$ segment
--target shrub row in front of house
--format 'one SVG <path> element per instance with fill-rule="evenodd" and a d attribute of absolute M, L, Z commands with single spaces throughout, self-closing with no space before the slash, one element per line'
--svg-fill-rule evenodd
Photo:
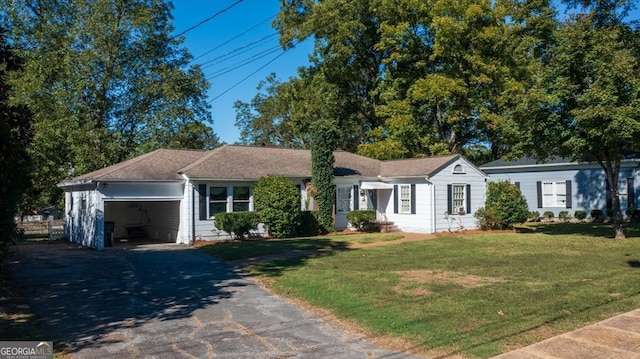
<path fill-rule="evenodd" d="M 259 223 L 263 223 L 258 212 L 241 211 L 243 212 L 238 212 L 218 213 L 215 218 L 215 227 L 228 233 L 237 239 L 247 239 L 252 231 L 257 231 Z M 288 235 L 283 235 L 279 232 L 269 232 L 270 235 L 278 238 L 292 236 L 315 236 L 323 233 L 319 223 L 317 211 L 299 211 L 298 215 L 299 217 L 295 231 Z M 264 225 L 269 229 L 268 224 Z"/>
<path fill-rule="evenodd" d="M 538 211 L 531 211 L 529 214 L 528 220 L 534 222 L 539 221 L 541 218 L 550 220 L 556 217 L 553 211 L 545 211 L 542 215 L 542 217 Z M 589 211 L 590 218 L 595 222 L 602 222 L 612 215 L 610 214 L 605 215 L 604 211 L 597 209 Z M 637 222 L 640 218 L 640 210 L 631 207 L 625 211 L 626 220 Z M 587 218 L 587 211 L 583 210 L 576 210 L 573 215 L 574 218 L 581 221 Z M 569 211 L 564 210 L 559 212 L 557 218 L 564 221 L 568 221 L 572 218 Z"/>

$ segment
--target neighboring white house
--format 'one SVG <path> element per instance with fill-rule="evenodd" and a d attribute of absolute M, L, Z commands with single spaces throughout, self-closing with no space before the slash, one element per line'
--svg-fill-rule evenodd
<path fill-rule="evenodd" d="M 112 233 L 114 238 L 143 237 L 165 242 L 190 243 L 197 239 L 224 239 L 230 236 L 214 227 L 215 213 L 253 210 L 253 184 L 262 176 L 281 175 L 289 179 L 301 190 L 301 209 L 306 210 L 313 204 L 306 192 L 311 178 L 311 155 L 309 150 L 232 145 L 206 151 L 161 149 L 69 180 L 59 184 L 65 191 L 65 221 L 69 240 L 100 250 L 109 242 Z M 487 175 L 459 155 L 389 161 L 380 161 L 338 150 L 335 154 L 335 230 L 348 229 L 346 214 L 353 209 L 375 209 L 378 221 L 391 222 L 401 231 L 427 233 L 478 228 L 473 213 L 484 205 Z"/>
<path fill-rule="evenodd" d="M 479 167 L 490 176 L 490 181 L 508 181 L 517 185 L 527 201 L 530 211 L 538 211 L 541 215 L 546 211 L 552 211 L 556 217 L 560 211 L 567 211 L 573 216 L 576 210 L 585 210 L 588 214 L 595 209 L 606 211 L 611 205 L 608 193 L 610 191 L 604 171 L 597 163 L 580 163 L 572 162 L 564 158 L 555 158 L 540 164 L 535 159 L 523 158 L 516 161 L 508 162 L 499 159 Z M 618 186 L 621 206 L 623 213 L 630 207 L 636 207 L 639 181 L 637 170 L 638 166 L 638 160 L 622 160 Z"/>

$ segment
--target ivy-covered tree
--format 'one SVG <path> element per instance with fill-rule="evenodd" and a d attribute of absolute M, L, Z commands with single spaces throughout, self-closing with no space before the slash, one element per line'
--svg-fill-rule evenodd
<path fill-rule="evenodd" d="M 22 65 L 22 61 L 5 42 L 5 30 L 0 27 L 0 139 L 0 198 L 0 259 L 6 254 L 6 245 L 16 232 L 16 228 L 14 218 L 17 213 L 22 193 L 27 189 L 29 182 L 30 162 L 26 149 L 30 143 L 32 134 L 31 125 L 32 116 L 29 110 L 24 106 L 13 106 L 9 104 L 12 89 L 6 82 L 8 73 L 13 72 L 20 76 Z"/>
<path fill-rule="evenodd" d="M 334 168 L 335 158 L 333 152 L 336 146 L 335 141 L 338 131 L 334 122 L 330 121 L 317 121 L 312 127 L 311 155 L 312 165 L 312 183 L 315 190 L 314 197 L 318 205 L 319 213 L 319 222 L 324 232 L 328 232 L 334 229 L 333 214 L 333 209 L 335 196 L 334 175 Z"/>
<path fill-rule="evenodd" d="M 87 0 L 51 1 L 28 0 L 24 1 L 0 0 L 3 18 L 10 28 L 10 41 L 25 60 L 24 74 L 9 79 L 15 90 L 14 103 L 26 105 L 34 114 L 34 139 L 29 151 L 34 161 L 34 186 L 29 192 L 31 205 L 36 206 L 61 201 L 61 191 L 55 185 L 66 177 L 70 166 L 75 167 L 75 174 L 82 174 L 123 160 L 140 153 L 162 146 L 191 122 L 211 123 L 205 94 L 208 86 L 199 67 L 189 66 L 191 55 L 180 46 L 183 38 L 172 38 L 171 3 L 161 0 Z"/>

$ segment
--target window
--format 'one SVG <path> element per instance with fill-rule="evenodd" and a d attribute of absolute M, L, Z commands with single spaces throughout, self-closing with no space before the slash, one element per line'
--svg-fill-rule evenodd
<path fill-rule="evenodd" d="M 233 212 L 242 211 L 250 211 L 250 187 L 233 187 Z"/>
<path fill-rule="evenodd" d="M 567 201 L 567 192 L 566 194 L 567 185 L 565 181 L 559 181 L 555 182 L 543 182 L 542 185 L 543 207 L 566 207 Z"/>
<path fill-rule="evenodd" d="M 209 216 L 211 217 L 215 216 L 216 213 L 225 212 L 227 211 L 227 202 L 228 198 L 227 187 L 210 187 L 209 206 Z"/>
<path fill-rule="evenodd" d="M 400 187 L 399 185 L 400 195 L 400 213 L 411 213 L 411 186 L 409 185 L 401 185 Z"/>
<path fill-rule="evenodd" d="M 336 209 L 338 213 L 345 213 L 351 211 L 351 201 L 352 187 L 351 186 L 347 187 L 337 187 Z"/>
<path fill-rule="evenodd" d="M 465 173 L 462 165 L 460 164 L 456 164 L 458 165 L 455 165 L 452 172 L 455 173 Z"/>
<path fill-rule="evenodd" d="M 453 213 L 459 213 L 465 211 L 465 187 L 467 187 L 463 184 L 453 184 L 452 187 L 452 201 Z"/>

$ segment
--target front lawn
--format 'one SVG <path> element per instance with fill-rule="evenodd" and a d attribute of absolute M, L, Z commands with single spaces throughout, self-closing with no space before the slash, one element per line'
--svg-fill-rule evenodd
<path fill-rule="evenodd" d="M 244 268 L 277 293 L 302 300 L 314 306 L 329 310 L 338 317 L 357 324 L 361 329 L 378 336 L 403 338 L 414 345 L 412 349 L 429 356 L 489 357 L 640 307 L 640 245 L 637 227 L 627 229 L 628 239 L 619 241 L 604 237 L 614 233 L 610 226 L 585 224 L 555 224 L 536 227 L 536 233 L 491 233 L 450 235 L 424 241 L 345 251 L 334 251 L 330 255 L 255 263 Z"/>
<path fill-rule="evenodd" d="M 402 234 L 394 234 L 367 233 L 363 234 L 339 234 L 330 236 L 326 236 L 307 238 L 293 238 L 260 240 L 215 242 L 202 246 L 201 249 L 207 253 L 225 260 L 233 260 L 282 253 L 292 251 L 303 251 L 325 249 L 344 249 L 351 245 L 358 244 L 365 244 L 384 241 L 389 241 L 402 238 Z"/>

